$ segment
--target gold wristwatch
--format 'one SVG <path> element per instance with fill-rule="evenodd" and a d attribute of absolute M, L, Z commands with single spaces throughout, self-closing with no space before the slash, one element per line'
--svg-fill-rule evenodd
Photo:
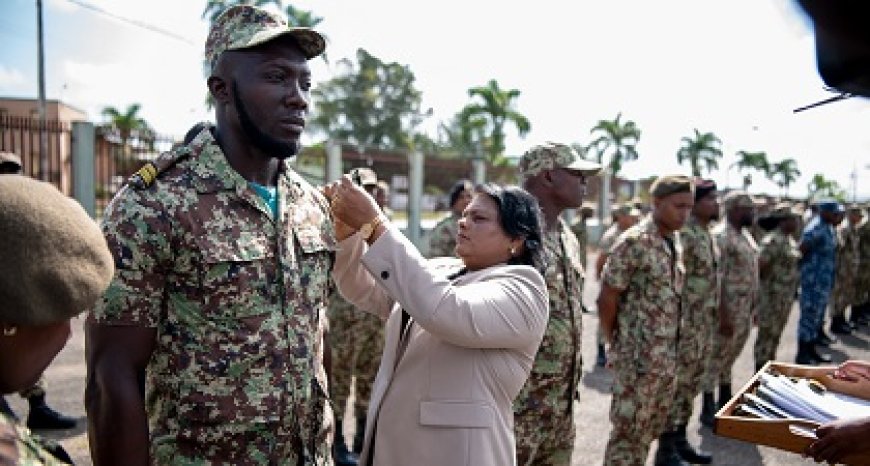
<path fill-rule="evenodd" d="M 383 223 L 384 219 L 383 215 L 379 214 L 377 216 L 366 224 L 362 225 L 359 231 L 361 236 L 362 236 L 363 240 L 368 241 L 376 229 Z"/>

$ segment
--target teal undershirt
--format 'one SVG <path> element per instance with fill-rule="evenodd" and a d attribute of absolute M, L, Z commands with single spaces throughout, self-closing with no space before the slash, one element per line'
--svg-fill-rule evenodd
<path fill-rule="evenodd" d="M 274 219 L 277 215 L 278 205 L 277 187 L 267 187 L 254 182 L 249 182 L 250 185 L 254 190 L 263 200 L 269 208 Z"/>

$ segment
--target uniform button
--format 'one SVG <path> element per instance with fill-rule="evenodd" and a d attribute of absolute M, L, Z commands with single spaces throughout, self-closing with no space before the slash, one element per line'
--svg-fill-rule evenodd
<path fill-rule="evenodd" d="M 389 278 L 390 275 L 388 271 L 382 271 L 380 275 L 381 275 L 381 278 L 385 280 Z"/>

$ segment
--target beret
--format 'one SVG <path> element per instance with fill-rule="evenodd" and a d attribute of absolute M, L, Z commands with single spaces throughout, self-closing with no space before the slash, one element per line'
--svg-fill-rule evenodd
<path fill-rule="evenodd" d="M 696 178 L 695 183 L 695 200 L 697 201 L 703 198 L 709 194 L 717 190 L 717 186 L 715 181 L 707 179 Z"/>
<path fill-rule="evenodd" d="M 100 229 L 79 204 L 61 193 L 52 185 L 19 175 L 0 175 L 0 272 L 0 322 L 16 325 L 44 325 L 68 320 L 93 305 L 110 283 L 114 272 L 113 259 Z"/>
<path fill-rule="evenodd" d="M 788 202 L 779 202 L 773 209 L 770 213 L 768 217 L 781 219 L 790 217 L 792 216 L 799 217 L 800 215 L 796 209 Z"/>
<path fill-rule="evenodd" d="M 730 191 L 723 199 L 723 204 L 726 208 L 739 207 L 755 208 L 755 203 L 752 197 L 747 193 L 743 191 Z"/>
<path fill-rule="evenodd" d="M 668 175 L 657 178 L 650 187 L 650 193 L 653 197 L 660 198 L 680 193 L 690 193 L 694 194 L 694 184 L 691 178 L 683 175 Z"/>

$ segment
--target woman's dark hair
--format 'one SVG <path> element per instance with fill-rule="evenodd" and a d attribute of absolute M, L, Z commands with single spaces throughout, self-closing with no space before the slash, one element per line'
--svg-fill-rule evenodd
<path fill-rule="evenodd" d="M 475 193 L 489 196 L 497 205 L 501 227 L 510 238 L 524 237 L 523 253 L 510 259 L 508 263 L 514 265 L 528 265 L 536 269 L 543 274 L 547 265 L 542 240 L 544 225 L 543 215 L 536 198 L 520 187 L 514 186 L 501 186 L 494 184 L 489 183 L 476 186 Z"/>
<path fill-rule="evenodd" d="M 470 180 L 465 179 L 461 179 L 454 184 L 451 188 L 449 192 L 449 207 L 452 209 L 456 203 L 461 194 L 466 190 L 470 191 L 474 191 L 474 187 Z"/>

